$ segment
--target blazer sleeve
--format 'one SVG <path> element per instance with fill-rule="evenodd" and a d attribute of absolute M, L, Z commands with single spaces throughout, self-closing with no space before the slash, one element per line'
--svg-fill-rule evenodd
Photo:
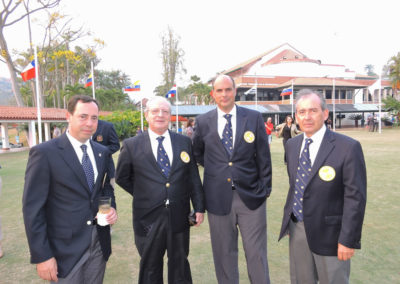
<path fill-rule="evenodd" d="M 267 197 L 271 194 L 272 188 L 272 170 L 270 152 L 268 145 L 268 137 L 265 130 L 263 120 L 261 114 L 258 114 L 257 121 L 257 130 L 256 143 L 257 150 L 256 159 L 259 176 L 260 186 L 266 188 Z"/>
<path fill-rule="evenodd" d="M 114 126 L 111 122 L 110 124 L 109 135 L 109 143 L 108 147 L 111 153 L 112 155 L 120 149 L 120 144 L 119 139 Z"/>
<path fill-rule="evenodd" d="M 338 242 L 347 247 L 359 249 L 361 246 L 360 242 L 361 238 L 362 227 L 366 204 L 366 189 L 367 185 L 366 168 L 362 149 L 359 142 L 355 141 L 345 156 L 344 166 L 343 170 L 344 198 L 342 224 Z"/>
<path fill-rule="evenodd" d="M 34 146 L 30 151 L 25 174 L 25 181 L 23 197 L 23 215 L 26 233 L 31 256 L 31 263 L 40 263 L 45 261 L 54 256 L 48 240 L 47 233 L 46 211 L 45 207 L 49 193 L 51 184 L 51 170 L 44 150 Z"/>
<path fill-rule="evenodd" d="M 196 125 L 193 136 L 193 154 L 196 161 L 196 162 L 202 166 L 204 166 L 204 143 L 203 136 L 201 133 L 201 129 L 202 125 L 200 119 L 195 120 L 197 125 Z"/>
<path fill-rule="evenodd" d="M 105 196 L 111 197 L 111 206 L 116 209 L 117 209 L 116 204 L 114 191 L 114 187 L 111 185 L 110 180 L 113 176 L 113 172 L 112 172 L 114 168 L 113 166 L 113 162 L 111 154 L 108 150 L 107 153 L 108 156 L 106 162 L 106 172 L 102 185 L 102 194 Z"/>
<path fill-rule="evenodd" d="M 133 165 L 131 161 L 131 154 L 129 148 L 129 143 L 133 143 L 125 140 L 122 145 L 117 165 L 115 179 L 116 177 L 116 183 L 120 186 L 126 191 L 132 195 L 133 195 L 134 190 L 133 186 L 134 184 L 134 178 L 132 173 L 133 171 Z"/>
<path fill-rule="evenodd" d="M 192 183 L 191 192 L 191 199 L 193 207 L 195 211 L 196 212 L 200 212 L 204 213 L 205 211 L 204 197 L 204 193 L 202 185 L 199 174 L 198 167 L 194 159 L 192 152 L 192 148 L 189 142 L 190 156 L 191 154 L 190 167 L 190 179 Z"/>

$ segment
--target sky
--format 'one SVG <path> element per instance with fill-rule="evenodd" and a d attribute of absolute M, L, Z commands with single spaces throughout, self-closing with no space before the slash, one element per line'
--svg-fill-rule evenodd
<path fill-rule="evenodd" d="M 334 1 L 308 0 L 240 0 L 207 0 L 199 1 L 185 0 L 151 1 L 113 0 L 63 0 L 59 10 L 62 14 L 72 17 L 74 26 L 82 26 L 93 34 L 77 43 L 81 46 L 92 46 L 94 37 L 102 39 L 106 45 L 97 55 L 102 60 L 96 68 L 104 70 L 120 70 L 130 76 L 132 83 L 139 79 L 143 94 L 152 94 L 154 88 L 162 83 L 161 46 L 161 35 L 169 26 L 180 39 L 180 46 L 184 51 L 184 66 L 188 73 L 177 79 L 177 86 L 188 85 L 190 76 L 198 75 L 204 83 L 217 73 L 227 69 L 276 47 L 284 43 L 288 43 L 311 59 L 319 59 L 324 64 L 340 64 L 359 73 L 365 73 L 364 68 L 368 63 L 374 65 L 376 73 L 393 56 L 400 52 L 400 38 L 398 34 L 398 13 L 400 6 L 400 1 L 396 0 L 364 1 L 360 0 L 338 0 Z M 25 22 L 5 29 L 5 35 L 10 49 L 25 50 L 30 46 Z M 34 29 L 34 43 L 40 43 L 39 19 L 33 21 Z M 10 77 L 5 64 L 0 61 L 0 77 Z"/>

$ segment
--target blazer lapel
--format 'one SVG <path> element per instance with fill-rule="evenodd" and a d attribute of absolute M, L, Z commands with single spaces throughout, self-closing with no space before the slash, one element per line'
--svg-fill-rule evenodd
<path fill-rule="evenodd" d="M 103 173 L 105 168 L 105 155 L 94 142 L 90 141 L 93 152 L 95 158 L 98 175 L 96 180 L 92 194 L 98 190 L 99 189 L 101 189 Z"/>
<path fill-rule="evenodd" d="M 157 171 L 162 175 L 163 175 L 161 170 L 157 163 L 156 157 L 154 156 L 151 145 L 150 137 L 148 133 L 149 132 L 144 132 L 142 138 L 143 151 L 146 157 L 148 157 L 149 161 L 151 161 L 150 163 L 155 169 Z"/>
<path fill-rule="evenodd" d="M 170 174 L 173 172 L 176 167 L 178 163 L 180 158 L 180 154 L 179 150 L 181 149 L 180 145 L 178 145 L 179 140 L 176 133 L 172 133 L 170 130 L 169 132 L 171 140 L 172 149 L 173 153 L 173 161 L 171 165 Z"/>
<path fill-rule="evenodd" d="M 297 144 L 296 142 L 294 153 L 296 155 L 292 155 L 286 158 L 291 161 L 289 164 L 292 167 L 289 169 L 289 173 L 292 173 L 293 185 L 294 183 L 295 185 L 294 180 L 296 179 L 298 164 L 299 166 L 299 160 L 302 142 L 303 142 L 303 137 L 302 135 L 298 137 L 300 138 L 296 138 L 297 140 Z"/>
<path fill-rule="evenodd" d="M 244 138 L 243 138 L 245 126 L 247 122 L 247 118 L 246 114 L 242 109 L 241 107 L 236 106 L 236 126 L 235 141 L 232 156 L 238 151 L 236 150 L 243 141 Z"/>
<path fill-rule="evenodd" d="M 212 111 L 211 111 L 209 116 L 208 117 L 208 123 L 211 135 L 211 139 L 212 139 L 211 143 L 212 143 L 218 147 L 220 148 L 220 153 L 226 153 L 225 147 L 224 146 L 219 135 L 218 130 L 218 115 L 217 108 L 216 108 Z"/>
<path fill-rule="evenodd" d="M 64 133 L 57 142 L 60 150 L 60 153 L 66 164 L 77 177 L 79 181 L 85 188 L 89 193 L 90 191 L 86 178 L 86 177 L 81 164 L 76 154 L 76 153 L 68 139 L 68 138 L 65 133 Z"/>
<path fill-rule="evenodd" d="M 309 179 L 309 183 L 319 170 L 331 152 L 335 147 L 334 140 L 335 140 L 333 136 L 331 130 L 327 129 L 322 141 L 312 168 L 311 174 Z"/>

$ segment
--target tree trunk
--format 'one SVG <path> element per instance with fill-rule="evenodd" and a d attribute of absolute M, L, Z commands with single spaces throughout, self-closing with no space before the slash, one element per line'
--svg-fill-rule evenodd
<path fill-rule="evenodd" d="M 18 84 L 17 78 L 13 63 L 9 53 L 6 41 L 3 34 L 3 32 L 0 28 L 0 46 L 2 50 L 3 56 L 6 61 L 7 66 L 10 74 L 11 83 L 13 92 L 16 100 L 17 106 L 24 106 L 24 104 L 20 91 Z"/>
<path fill-rule="evenodd" d="M 58 59 L 56 55 L 55 57 L 55 82 L 56 88 L 57 104 L 57 108 L 59 108 L 61 107 L 60 92 L 59 83 L 58 66 Z"/>

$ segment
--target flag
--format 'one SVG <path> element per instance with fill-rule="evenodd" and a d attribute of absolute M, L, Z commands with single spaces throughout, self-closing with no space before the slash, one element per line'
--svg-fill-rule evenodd
<path fill-rule="evenodd" d="M 285 96 L 293 94 L 292 93 L 292 88 L 287 88 L 282 91 L 280 96 Z"/>
<path fill-rule="evenodd" d="M 256 94 L 257 90 L 256 86 L 253 87 L 244 93 L 244 95 L 252 94 Z"/>
<path fill-rule="evenodd" d="M 136 81 L 133 85 L 124 87 L 124 92 L 127 92 L 140 91 L 140 86 L 139 81 Z"/>
<path fill-rule="evenodd" d="M 84 86 L 85 88 L 91 86 L 92 86 L 93 81 L 92 76 L 92 74 L 90 74 L 87 79 L 86 82 L 86 84 Z"/>
<path fill-rule="evenodd" d="M 176 95 L 177 89 L 176 85 L 174 85 L 166 95 L 165 97 L 168 98 L 174 97 Z"/>
<path fill-rule="evenodd" d="M 34 78 L 35 78 L 36 74 L 35 73 L 35 60 L 32 60 L 21 73 L 22 78 L 24 82 L 25 82 Z"/>

